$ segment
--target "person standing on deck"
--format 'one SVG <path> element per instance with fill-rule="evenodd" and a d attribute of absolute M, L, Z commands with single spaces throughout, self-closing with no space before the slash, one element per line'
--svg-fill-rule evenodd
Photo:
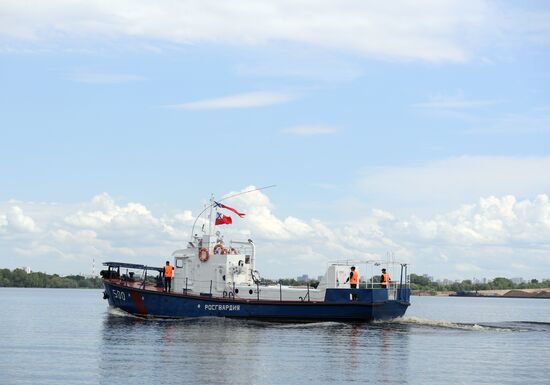
<path fill-rule="evenodd" d="M 349 281 L 350 283 L 350 287 L 351 289 L 355 289 L 357 288 L 358 278 L 358 273 L 356 270 L 355 266 L 353 266 L 351 267 L 350 276 L 347 278 L 346 283 Z M 352 301 L 354 301 L 357 299 L 357 295 L 356 294 L 352 294 Z"/>
<path fill-rule="evenodd" d="M 165 264 L 163 273 L 164 277 L 164 291 L 166 292 L 170 292 L 171 290 L 171 282 L 173 274 L 173 267 L 171 266 L 169 261 L 166 261 L 166 266 Z"/>
<path fill-rule="evenodd" d="M 382 271 L 382 273 L 380 277 L 380 284 L 381 288 L 387 288 L 389 284 L 390 280 L 390 277 L 385 268 L 383 268 Z"/>

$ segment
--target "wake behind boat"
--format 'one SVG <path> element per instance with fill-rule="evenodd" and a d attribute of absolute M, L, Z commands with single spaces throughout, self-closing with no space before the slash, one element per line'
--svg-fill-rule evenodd
<path fill-rule="evenodd" d="M 280 285 L 262 285 L 256 266 L 256 246 L 252 240 L 225 242 L 219 230 L 213 235 L 211 231 L 213 208 L 231 210 L 242 218 L 245 214 L 225 205 L 212 200 L 209 206 L 208 232 L 202 231 L 201 235 L 195 234 L 184 249 L 177 250 L 172 253 L 173 273 L 170 292 L 166 292 L 161 281 L 165 268 L 118 262 L 106 262 L 107 269 L 101 272 L 105 289 L 104 294 L 110 305 L 137 316 L 147 318 L 225 317 L 265 320 L 305 322 L 344 320 L 349 321 L 361 321 L 384 320 L 403 316 L 410 303 L 410 287 L 406 264 L 396 262 L 384 264 L 391 274 L 399 273 L 399 280 L 380 283 L 372 277 L 381 265 L 381 261 L 367 260 L 348 260 L 329 263 L 325 274 L 316 288 L 308 286 L 294 287 Z M 349 278 L 352 265 L 364 274 L 370 274 L 370 280 L 359 282 L 352 289 Z M 216 212 L 215 225 L 232 223 L 231 217 Z"/>

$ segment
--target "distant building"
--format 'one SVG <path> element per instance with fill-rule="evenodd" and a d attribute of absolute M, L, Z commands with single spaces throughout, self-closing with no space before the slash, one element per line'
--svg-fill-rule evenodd
<path fill-rule="evenodd" d="M 514 284 L 518 284 L 525 283 L 525 280 L 521 277 L 513 277 L 515 278 L 511 278 L 511 280 Z"/>
<path fill-rule="evenodd" d="M 307 282 L 309 280 L 309 276 L 306 274 L 301 275 L 303 276 L 298 276 L 297 279 L 298 282 Z"/>
<path fill-rule="evenodd" d="M 32 272 L 30 267 L 23 267 L 23 270 L 28 274 L 30 274 Z"/>

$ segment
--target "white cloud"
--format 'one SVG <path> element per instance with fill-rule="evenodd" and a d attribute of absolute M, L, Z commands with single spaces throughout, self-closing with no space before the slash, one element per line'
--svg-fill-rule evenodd
<path fill-rule="evenodd" d="M 289 134 L 304 136 L 324 135 L 329 134 L 337 133 L 337 129 L 335 127 L 319 125 L 301 125 L 299 126 L 295 126 L 283 129 L 281 132 Z"/>
<path fill-rule="evenodd" d="M 275 92 L 259 91 L 257 92 L 253 92 L 237 94 L 218 98 L 200 100 L 186 103 L 169 106 L 170 107 L 191 110 L 218 109 L 228 109 L 241 108 L 262 107 L 272 105 L 285 103 L 293 100 L 297 97 L 291 93 Z"/>
<path fill-rule="evenodd" d="M 76 72 L 69 75 L 69 79 L 79 83 L 98 84 L 114 84 L 141 81 L 145 79 L 144 77 L 135 75 L 127 74 L 100 73 L 87 72 Z"/>
<path fill-rule="evenodd" d="M 412 263 L 412 271 L 450 278 L 471 278 L 471 274 L 488 277 L 517 275 L 515 266 L 522 266 L 522 274 L 528 277 L 550 276 L 550 200 L 547 194 L 541 194 L 529 199 L 508 195 L 483 197 L 454 209 L 424 216 L 399 214 L 379 209 L 364 210 L 360 216 L 336 223 L 317 219 L 292 216 L 279 216 L 277 208 L 265 193 L 257 191 L 229 199 L 223 202 L 247 214 L 243 219 L 226 210 L 219 209 L 234 218 L 233 225 L 214 227 L 225 234 L 225 239 L 254 240 L 258 251 L 258 266 L 264 275 L 270 277 L 292 276 L 301 273 L 322 274 L 328 260 L 365 258 L 385 260 L 387 251 L 395 252 L 397 259 Z M 167 213 L 155 214 L 141 203 L 121 203 L 104 192 L 87 202 L 70 205 L 22 202 L 0 203 L 0 253 L 5 257 L 2 261 L 10 267 L 29 265 L 35 269 L 65 273 L 88 271 L 91 261 L 122 260 L 153 265 L 158 264 L 174 250 L 183 247 L 188 240 L 193 216 L 189 210 Z M 27 215 L 27 211 L 40 220 L 40 227 Z M 252 190 L 252 186 L 241 191 Z"/>
<path fill-rule="evenodd" d="M 9 41 L 18 40 L 34 42 L 93 39 L 116 40 L 124 37 L 151 41 L 185 44 L 207 43 L 252 46 L 281 41 L 373 56 L 410 60 L 449 61 L 460 62 L 468 59 L 478 45 L 497 39 L 505 41 L 508 35 L 515 36 L 532 17 L 526 14 L 521 18 L 524 22 L 510 23 L 513 13 L 506 13 L 490 1 L 442 1 L 420 0 L 387 3 L 373 0 L 344 0 L 336 2 L 322 2 L 310 0 L 293 0 L 253 2 L 242 0 L 223 2 L 212 0 L 175 2 L 167 0 L 152 2 L 141 0 L 108 2 L 100 0 L 77 1 L 67 0 L 39 0 L 29 1 L 3 0 L 0 22 L 0 36 Z M 543 36 L 549 30 L 545 23 L 539 21 L 540 29 L 529 28 L 530 37 Z"/>
<path fill-rule="evenodd" d="M 34 220 L 29 216 L 25 215 L 22 209 L 18 206 L 12 206 L 5 216 L 6 226 L 18 232 L 35 232 L 40 231 Z"/>
<path fill-rule="evenodd" d="M 177 213 L 173 216 L 155 217 L 144 204 L 130 202 L 123 206 L 118 205 L 106 192 L 94 197 L 90 204 L 83 205 L 81 209 L 63 219 L 69 225 L 81 229 L 90 229 L 105 238 L 121 239 L 135 239 L 142 243 L 153 244 L 159 235 L 166 235 L 170 238 L 175 239 L 183 236 L 184 232 L 181 226 L 188 226 L 190 212 Z"/>
<path fill-rule="evenodd" d="M 312 230 L 309 225 L 297 218 L 289 217 L 283 219 L 277 218 L 273 212 L 273 206 L 268 197 L 263 193 L 259 191 L 255 191 L 238 196 L 230 201 L 238 205 L 239 209 L 246 212 L 246 218 L 249 222 L 252 235 L 258 236 L 270 240 L 283 240 L 294 239 L 305 236 Z M 250 186 L 242 190 L 242 192 L 254 190 L 255 186 Z"/>
<path fill-rule="evenodd" d="M 459 109 L 473 109 L 493 105 L 497 103 L 497 100 L 470 99 L 465 99 L 462 93 L 457 96 L 444 96 L 440 95 L 431 97 L 429 101 L 413 104 L 412 107 L 426 109 L 450 110 Z"/>
<path fill-rule="evenodd" d="M 0 231 L 3 227 L 7 227 L 8 223 L 7 216 L 8 215 L 0 213 Z"/>
<path fill-rule="evenodd" d="M 185 210 L 182 212 L 178 213 L 174 215 L 174 218 L 178 221 L 185 223 L 191 222 L 194 221 L 194 218 L 191 210 Z"/>
<path fill-rule="evenodd" d="M 518 201 L 515 197 L 510 195 L 499 198 L 492 196 L 480 198 L 477 204 L 463 205 L 460 209 L 444 214 L 439 214 L 427 220 L 422 220 L 414 217 L 401 227 L 414 236 L 429 241 L 443 242 L 447 244 L 458 245 L 505 245 L 512 242 L 536 244 L 540 246 L 550 246 L 550 205 L 548 195 L 542 194 L 531 200 Z"/>

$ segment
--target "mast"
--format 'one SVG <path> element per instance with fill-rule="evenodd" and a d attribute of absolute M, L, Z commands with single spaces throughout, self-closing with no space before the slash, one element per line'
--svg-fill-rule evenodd
<path fill-rule="evenodd" d="M 210 241 L 212 233 L 212 215 L 214 203 L 214 195 L 215 194 L 211 193 L 210 202 L 210 207 L 209 214 L 208 219 L 209 217 L 208 236 L 209 243 L 208 246 L 208 250 L 210 247 Z"/>
<path fill-rule="evenodd" d="M 192 226 L 191 237 L 192 242 L 194 238 L 194 232 L 195 226 L 198 220 L 201 216 L 203 214 L 209 209 L 209 229 L 208 234 L 210 238 L 211 234 L 212 211 L 214 204 L 214 195 L 212 192 L 210 200 L 210 204 L 205 207 L 196 217 L 194 222 Z M 245 191 L 228 196 L 219 200 L 219 202 L 245 194 L 266 189 L 269 188 L 276 187 L 276 185 L 272 185 Z"/>

